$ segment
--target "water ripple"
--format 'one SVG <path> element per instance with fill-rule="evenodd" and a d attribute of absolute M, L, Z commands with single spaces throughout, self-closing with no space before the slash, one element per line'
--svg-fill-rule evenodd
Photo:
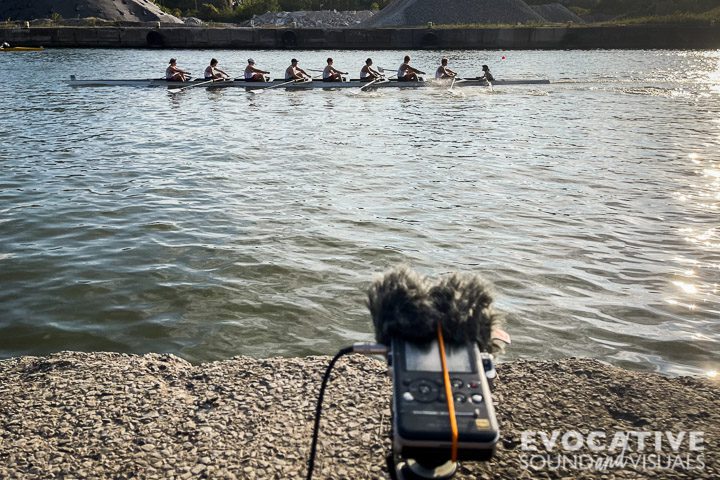
<path fill-rule="evenodd" d="M 165 65 L 164 51 L 52 50 L 25 59 L 23 80 L 10 78 L 7 87 L 14 95 L 0 97 L 0 135 L 0 355 L 41 354 L 61 349 L 172 352 L 197 362 L 243 354 L 259 356 L 331 353 L 341 345 L 373 338 L 363 294 L 374 274 L 402 261 L 433 275 L 460 269 L 482 273 L 497 285 L 499 307 L 507 312 L 514 343 L 508 357 L 594 356 L 625 366 L 682 374 L 718 368 L 720 239 L 717 216 L 720 205 L 720 53 L 684 51 L 501 52 L 432 52 L 413 52 L 414 63 L 429 68 L 442 53 L 458 71 L 470 73 L 481 58 L 499 78 L 551 78 L 551 85 L 416 91 L 274 91 L 258 97 L 239 90 L 190 90 L 174 96 L 161 89 L 68 88 L 59 79 L 84 72 L 90 63 L 101 78 L 121 63 L 128 76 L 146 77 L 147 65 Z M 251 52 L 212 51 L 228 71 L 240 71 Z M 178 51 L 183 66 L 201 72 L 209 52 Z M 263 52 L 263 64 L 276 74 L 284 69 L 286 52 Z M 338 52 L 334 56 L 349 67 L 364 63 L 365 52 Z M 327 52 L 293 52 L 306 66 L 321 65 Z M 381 52 L 374 63 L 392 66 L 404 52 Z M 17 71 L 21 56 L 0 56 L 2 71 Z"/>

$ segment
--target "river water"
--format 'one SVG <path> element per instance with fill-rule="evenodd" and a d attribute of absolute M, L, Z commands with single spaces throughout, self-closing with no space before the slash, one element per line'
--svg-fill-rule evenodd
<path fill-rule="evenodd" d="M 73 88 L 62 82 L 72 73 L 81 78 L 160 78 L 170 56 L 198 76 L 213 55 L 224 70 L 239 75 L 248 56 L 279 77 L 292 56 L 305 68 L 320 69 L 330 52 L 71 50 L 0 54 L 4 93 L 0 97 L 0 356 L 37 355 L 60 350 L 106 350 L 128 352 L 170 352 L 197 363 L 245 354 L 255 356 L 330 354 L 346 344 L 373 338 L 364 296 L 372 277 L 402 262 L 432 277 L 453 271 L 478 272 L 495 284 L 498 308 L 506 312 L 513 343 L 505 358 L 595 357 L 625 367 L 679 374 L 703 374 L 720 365 L 720 51 L 411 51 L 414 66 L 431 73 L 442 54 L 461 75 L 477 75 L 481 63 L 489 64 L 496 78 L 548 78 L 550 85 L 411 90 L 384 89 L 376 92 L 271 90 L 257 96 L 240 89 L 191 89 L 175 96 L 160 88 L 103 87 Z M 336 67 L 357 74 L 368 52 L 333 51 Z M 406 52 L 373 53 L 374 64 L 395 69 Z"/>

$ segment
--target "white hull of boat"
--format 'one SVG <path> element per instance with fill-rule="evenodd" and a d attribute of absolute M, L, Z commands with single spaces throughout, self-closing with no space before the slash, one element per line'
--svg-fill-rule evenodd
<path fill-rule="evenodd" d="M 440 87 L 449 88 L 451 80 L 429 80 L 413 82 L 392 80 L 372 83 L 353 80 L 341 82 L 325 82 L 316 80 L 312 81 L 288 83 L 280 88 L 291 89 L 325 89 L 358 88 L 366 86 L 370 89 L 377 88 L 409 88 Z M 207 81 L 202 79 L 193 80 L 188 82 L 178 82 L 161 79 L 130 79 L 82 80 L 72 76 L 68 82 L 70 86 L 121 86 L 177 88 L 188 87 Z M 209 88 L 226 88 L 230 87 L 250 89 L 259 89 L 278 86 L 288 81 L 284 80 L 275 80 L 267 82 L 250 82 L 239 79 L 238 80 L 216 81 L 202 86 Z M 518 79 L 516 80 L 496 80 L 492 82 L 492 86 L 515 85 L 527 85 L 550 84 L 549 80 L 531 79 Z M 476 86 L 488 87 L 488 82 L 474 79 L 458 79 L 453 85 L 457 87 Z"/>

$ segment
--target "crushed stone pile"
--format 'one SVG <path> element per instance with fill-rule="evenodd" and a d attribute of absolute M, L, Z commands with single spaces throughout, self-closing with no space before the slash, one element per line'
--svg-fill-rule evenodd
<path fill-rule="evenodd" d="M 202 26 L 206 23 L 200 19 L 196 17 L 182 17 L 182 20 L 185 25 L 192 26 Z"/>
<path fill-rule="evenodd" d="M 270 12 L 260 15 L 254 16 L 252 20 L 244 22 L 240 25 L 246 26 L 265 27 L 270 26 L 304 28 L 339 28 L 356 27 L 373 16 L 376 13 L 372 11 L 347 11 L 326 10 L 322 11 L 305 11 L 283 12 L 274 13 Z"/>
<path fill-rule="evenodd" d="M 255 359 L 244 357 L 194 366 L 172 355 L 63 352 L 45 357 L 24 357 L 0 361 L 0 478 L 44 479 L 49 478 L 238 479 L 305 479 L 316 398 L 328 357 Z M 654 374 L 627 371 L 585 358 L 538 362 L 518 361 L 500 365 L 495 394 L 502 439 L 492 462 L 461 464 L 456 480 L 540 478 L 551 479 L 720 479 L 720 384 L 690 377 L 669 378 Z M 353 355 L 339 360 L 326 393 L 314 478 L 355 480 L 388 478 L 384 455 L 389 451 L 391 386 L 384 361 Z M 523 460 L 522 433 L 529 432 L 605 432 L 608 445 L 615 432 L 704 432 L 702 455 L 704 468 L 643 469 L 629 463 L 603 471 L 547 468 Z M 572 454 L 597 455 L 586 444 Z M 550 453 L 535 435 L 537 454 Z M 685 456 L 686 440 L 676 455 Z M 667 445 L 662 454 L 676 454 Z"/>
<path fill-rule="evenodd" d="M 565 23 L 570 22 L 580 24 L 586 23 L 583 19 L 563 5 L 559 3 L 551 3 L 553 4 L 535 5 L 530 6 L 533 10 L 544 18 L 547 22 L 554 23 Z"/>
<path fill-rule="evenodd" d="M 363 23 L 363 27 L 417 26 L 426 25 L 429 21 L 436 25 L 451 24 L 507 24 L 544 23 L 545 19 L 521 0 L 395 0 L 367 21 Z"/>
<path fill-rule="evenodd" d="M 165 13 L 155 4 L 149 0 L 1 0 L 0 5 L 0 18 L 15 20 L 28 20 L 53 18 L 53 14 L 58 14 L 64 19 L 77 19 L 92 18 L 111 21 L 140 22 L 183 23 L 179 18 Z"/>

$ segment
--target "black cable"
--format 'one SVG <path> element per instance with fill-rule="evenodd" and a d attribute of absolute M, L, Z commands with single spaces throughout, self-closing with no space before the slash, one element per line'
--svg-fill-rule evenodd
<path fill-rule="evenodd" d="M 324 393 L 329 380 L 331 371 L 339 358 L 354 351 L 353 347 L 347 347 L 340 350 L 331 361 L 324 375 L 318 397 L 318 402 L 316 407 L 314 427 L 310 454 L 308 462 L 308 469 L 307 480 L 311 480 L 312 478 L 317 447 L 317 442 L 318 438 Z"/>

